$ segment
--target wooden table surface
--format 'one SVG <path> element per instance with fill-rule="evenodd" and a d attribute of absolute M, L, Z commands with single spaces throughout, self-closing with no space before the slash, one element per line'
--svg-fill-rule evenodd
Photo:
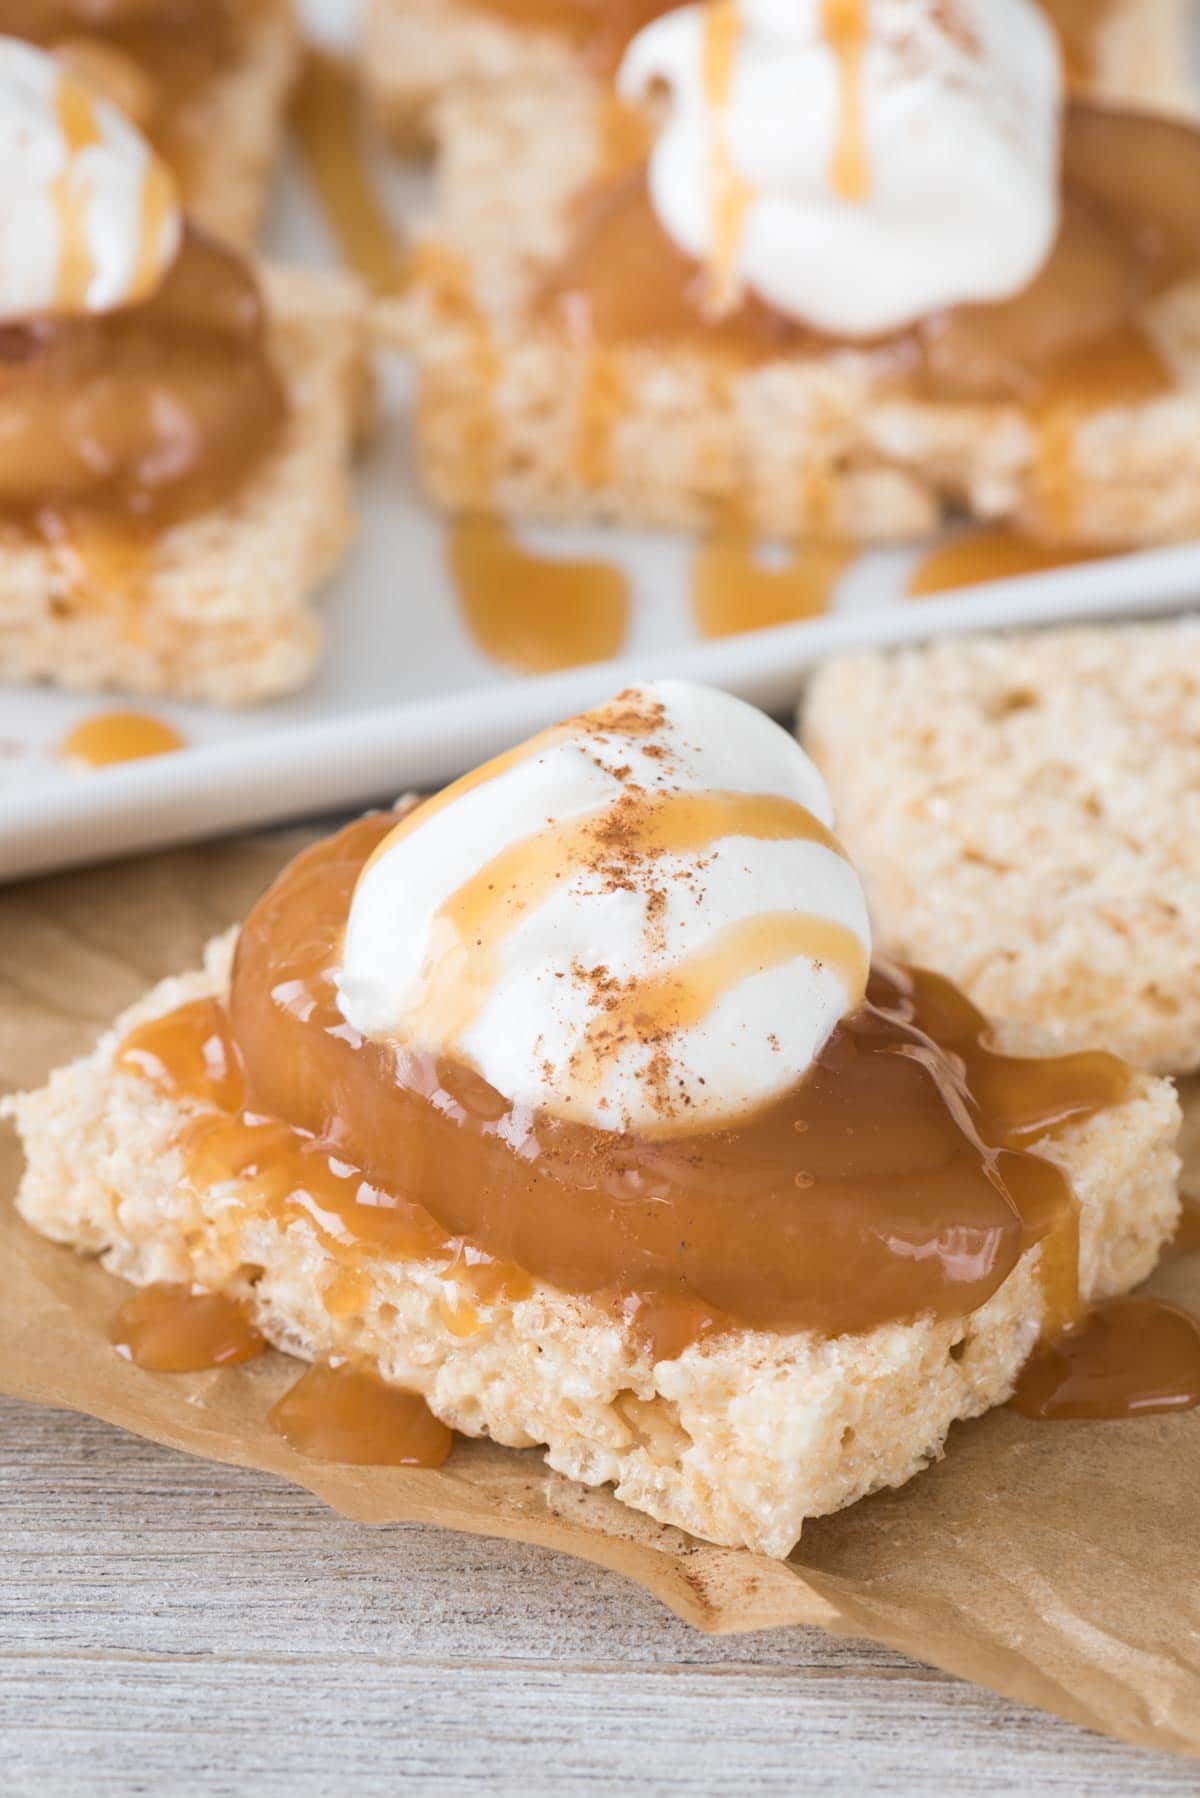
<path fill-rule="evenodd" d="M 308 1494 L 269 1477 L 189 1459 L 86 1418 L 0 1399 L 0 1791 L 6 1795 L 281 1794 L 426 1792 L 883 1793 L 1198 1794 L 1200 1767 L 1102 1740 L 876 1648 L 797 1629 L 717 1640 L 699 1635 L 619 1577 L 546 1551 L 421 1527 L 364 1528 L 334 1515 Z"/>

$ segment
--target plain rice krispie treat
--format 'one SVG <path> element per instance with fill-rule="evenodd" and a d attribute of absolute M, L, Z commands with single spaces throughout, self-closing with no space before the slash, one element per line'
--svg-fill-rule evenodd
<path fill-rule="evenodd" d="M 366 378 L 365 314 L 357 285 L 339 275 L 276 267 L 264 273 L 271 346 L 290 404 L 282 440 L 231 502 L 159 532 L 138 569 L 133 594 L 119 581 L 100 585 L 65 551 L 13 532 L 0 539 L 0 680 L 47 681 L 84 691 L 113 687 L 239 706 L 296 688 L 309 676 L 321 652 L 322 632 L 314 610 L 315 589 L 339 559 L 354 529 L 349 461 Z"/>
<path fill-rule="evenodd" d="M 572 35 L 520 17 L 520 9 L 470 4 L 470 0 L 368 0 L 362 44 L 362 77 L 376 116 L 397 143 L 407 148 L 430 140 L 435 103 L 455 88 L 534 78 L 550 89 L 561 80 L 582 73 L 599 82 L 610 56 L 600 59 Z M 1173 111 L 1188 109 L 1195 100 L 1191 78 L 1188 0 L 1114 0 L 1088 28 L 1093 34 L 1088 60 L 1072 70 L 1080 88 L 1110 100 Z M 1081 0 L 1052 0 L 1049 11 L 1067 20 L 1081 12 Z M 624 9 L 649 19 L 651 5 Z M 585 22 L 589 9 L 579 8 Z"/>
<path fill-rule="evenodd" d="M 733 362 L 699 330 L 681 339 L 603 343 L 562 329 L 537 308 L 538 294 L 572 242 L 574 207 L 615 155 L 629 157 L 627 141 L 613 152 L 613 104 L 587 75 L 568 71 L 553 85 L 522 81 L 452 93 L 439 107 L 440 158 L 437 211 L 417 252 L 413 293 L 378 310 L 382 338 L 414 352 L 419 370 L 418 454 L 424 481 L 436 503 L 452 511 L 491 509 L 516 518 L 606 520 L 697 529 L 726 514 L 763 535 L 830 537 L 848 541 L 917 540 L 961 511 L 1058 543 L 1097 547 L 1160 543 L 1200 534 L 1200 278 L 1181 279 L 1146 306 L 1139 323 L 1171 376 L 1162 393 L 1058 407 L 1049 422 L 1012 400 L 948 400 L 897 389 L 872 356 L 854 347 Z"/>
<path fill-rule="evenodd" d="M 366 1358 L 388 1379 L 422 1393 L 434 1412 L 453 1428 L 515 1447 L 545 1445 L 551 1466 L 588 1484 L 612 1483 L 620 1500 L 714 1541 L 782 1557 L 793 1547 L 806 1517 L 831 1512 L 880 1487 L 900 1485 L 938 1455 L 950 1424 L 1005 1401 L 1038 1335 L 1044 1304 L 1035 1247 L 982 1309 L 958 1321 L 901 1323 L 834 1339 L 736 1330 L 656 1363 L 630 1329 L 588 1301 L 536 1283 L 529 1297 L 471 1298 L 479 1326 L 462 1334 L 454 1270 L 426 1261 L 364 1259 L 362 1296 L 333 1316 L 320 1297 L 340 1270 L 310 1222 L 297 1212 L 286 1223 L 255 1215 L 230 1234 L 230 1185 L 197 1186 L 188 1177 L 179 1138 L 195 1111 L 114 1062 L 129 1027 L 194 999 L 227 992 L 233 934 L 212 944 L 204 971 L 165 981 L 117 1023 L 93 1054 L 56 1072 L 44 1089 L 7 1103 L 24 1139 L 28 1165 L 17 1203 L 35 1230 L 88 1253 L 133 1282 L 193 1281 L 240 1299 L 258 1328 L 276 1345 L 305 1359 Z M 1081 1290 L 1091 1298 L 1122 1292 L 1147 1276 L 1176 1222 L 1178 1104 L 1170 1084 L 1140 1075 L 1124 1103 L 1061 1130 L 1040 1147 L 1071 1175 L 1081 1208 Z M 1044 1052 L 1043 1034 L 1004 1027 L 1001 1048 Z"/>
<path fill-rule="evenodd" d="M 1200 625 L 1190 620 L 1144 626 L 990 636 L 836 660 L 814 677 L 804 706 L 802 737 L 832 791 L 842 837 L 867 886 L 880 951 L 944 970 L 988 1013 L 1060 1031 L 1073 1041 L 1111 1048 L 1138 1066 L 1176 1073 L 1200 1068 Z"/>

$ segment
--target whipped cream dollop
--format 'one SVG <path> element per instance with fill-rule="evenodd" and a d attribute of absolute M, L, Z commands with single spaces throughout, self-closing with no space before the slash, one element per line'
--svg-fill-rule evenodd
<path fill-rule="evenodd" d="M 944 306 L 1006 298 L 1029 284 L 1053 247 L 1059 220 L 1059 154 L 1064 85 L 1056 34 L 1033 0 L 715 0 L 669 12 L 634 38 L 619 73 L 620 92 L 635 101 L 661 82 L 669 88 L 669 114 L 650 158 L 650 197 L 661 226 L 683 251 L 709 265 L 718 310 L 747 286 L 781 312 L 837 336 L 868 337 L 896 329 Z"/>
<path fill-rule="evenodd" d="M 0 239 L 0 320 L 11 321 L 38 314 L 74 315 L 103 312 L 141 301 L 154 291 L 178 251 L 183 219 L 173 178 L 163 162 L 115 107 L 89 90 L 50 55 L 17 40 L 0 38 Z"/>
<path fill-rule="evenodd" d="M 363 871 L 353 895 L 337 978 L 341 1011 L 356 1030 L 405 1050 L 451 1056 L 472 1066 L 511 1103 L 606 1129 L 664 1133 L 724 1124 L 782 1094 L 809 1068 L 838 1022 L 861 1002 L 871 951 L 862 884 L 831 831 L 830 797 L 816 768 L 788 733 L 750 706 L 716 690 L 669 681 L 639 687 L 534 739 L 451 787 L 397 824 Z"/>

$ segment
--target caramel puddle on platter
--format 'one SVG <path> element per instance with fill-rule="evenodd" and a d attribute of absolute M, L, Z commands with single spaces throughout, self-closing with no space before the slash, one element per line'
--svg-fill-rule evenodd
<path fill-rule="evenodd" d="M 630 608 L 627 579 L 620 569 L 599 561 L 560 561 L 540 557 L 518 546 L 505 523 L 493 516 L 464 515 L 453 522 L 448 542 L 449 565 L 463 618 L 475 642 L 490 659 L 525 673 L 545 673 L 614 657 L 621 651 L 627 633 Z"/>
<path fill-rule="evenodd" d="M 311 1458 L 357 1465 L 438 1467 L 446 1460 L 453 1442 L 453 1432 L 432 1415 L 421 1396 L 388 1385 L 371 1373 L 345 1365 L 334 1367 L 320 1364 L 312 1366 L 269 1412 L 269 1424 L 293 1448 Z"/>
<path fill-rule="evenodd" d="M 65 737 L 59 747 L 60 758 L 90 768 L 99 768 L 174 752 L 186 746 L 186 740 L 172 725 L 149 714 L 115 711 L 95 715 L 80 722 Z"/>
<path fill-rule="evenodd" d="M 726 531 L 709 538 L 698 549 L 693 568 L 693 610 L 697 631 L 705 638 L 723 637 L 821 616 L 829 610 L 836 585 L 855 558 L 855 550 L 835 541 L 815 541 L 790 547 L 783 562 L 774 567 L 762 559 L 753 539 L 742 531 Z"/>
<path fill-rule="evenodd" d="M 1043 1421 L 1118 1419 L 1193 1408 L 1200 1403 L 1200 1322 L 1171 1304 L 1155 1298 L 1119 1298 L 1099 1304 L 1083 1321 L 1034 1354 L 1023 1370 L 1010 1405 L 1024 1416 Z"/>
<path fill-rule="evenodd" d="M 290 122 L 330 229 L 335 233 L 346 262 L 379 295 L 400 293 L 406 281 L 406 263 L 389 216 L 376 191 L 364 157 L 362 107 L 359 86 L 347 65 L 336 56 L 316 50 L 308 52 L 292 103 Z"/>
<path fill-rule="evenodd" d="M 1000 526 L 968 532 L 943 542 L 929 552 L 913 570 L 907 590 L 909 598 L 922 599 L 971 585 L 1048 571 L 1091 561 L 1115 552 L 1050 546 Z"/>
<path fill-rule="evenodd" d="M 144 1369 L 161 1372 L 188 1372 L 238 1365 L 257 1357 L 267 1345 L 235 1303 L 222 1295 L 179 1284 L 157 1283 L 136 1290 L 120 1308 L 111 1327 L 110 1338 L 119 1353 Z"/>

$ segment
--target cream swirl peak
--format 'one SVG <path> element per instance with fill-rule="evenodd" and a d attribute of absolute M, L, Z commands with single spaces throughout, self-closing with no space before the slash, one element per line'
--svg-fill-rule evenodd
<path fill-rule="evenodd" d="M 632 688 L 605 705 L 541 734 L 454 785 L 397 824 L 365 867 L 353 896 L 337 979 L 341 1010 L 352 1027 L 404 1050 L 453 1056 L 471 1065 L 510 1102 L 606 1129 L 652 1134 L 723 1125 L 777 1097 L 807 1071 L 837 1024 L 862 999 L 870 956 L 869 925 L 861 883 L 830 829 L 830 800 L 819 773 L 790 735 L 755 709 L 723 693 L 679 681 Z"/>
<path fill-rule="evenodd" d="M 90 92 L 50 55 L 14 39 L 0 37 L 0 184 L 6 197 L 0 222 L 0 320 L 10 321 L 41 314 L 68 315 L 104 312 L 141 301 L 154 291 L 180 246 L 182 220 L 173 177 L 141 136 L 111 104 Z"/>
<path fill-rule="evenodd" d="M 618 79 L 624 97 L 637 100 L 658 83 L 669 88 L 669 113 L 650 158 L 650 197 L 662 227 L 683 250 L 710 267 L 714 311 L 727 310 L 747 287 L 778 310 L 829 333 L 861 339 L 897 329 L 941 307 L 1006 298 L 1029 283 L 1053 247 L 1059 219 L 1059 146 L 1064 83 L 1055 33 L 1033 0 L 712 0 L 679 8 L 647 26 L 628 49 Z"/>

